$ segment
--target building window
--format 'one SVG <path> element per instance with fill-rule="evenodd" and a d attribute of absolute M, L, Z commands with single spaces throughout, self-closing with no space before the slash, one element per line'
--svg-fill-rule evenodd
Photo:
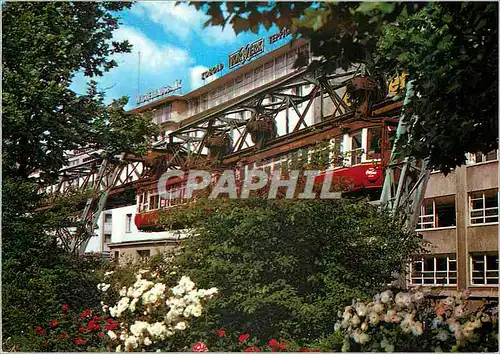
<path fill-rule="evenodd" d="M 415 285 L 453 285 L 457 284 L 457 272 L 456 257 L 454 253 L 449 255 L 440 255 L 428 256 L 418 259 L 414 259 L 412 263 L 410 263 L 410 284 Z"/>
<path fill-rule="evenodd" d="M 261 86 L 264 83 L 263 78 L 264 72 L 264 68 L 263 66 L 259 66 L 261 67 L 255 69 L 254 72 L 254 77 L 255 83 L 254 81 L 255 88 L 257 88 Z"/>
<path fill-rule="evenodd" d="M 499 268 L 498 263 L 498 254 L 483 254 L 479 255 L 470 255 L 471 285 L 498 285 L 498 272 Z"/>
<path fill-rule="evenodd" d="M 137 252 L 139 257 L 141 260 L 145 260 L 149 258 L 150 256 L 150 250 L 138 250 Z"/>
<path fill-rule="evenodd" d="M 297 61 L 297 50 L 290 51 L 292 52 L 287 53 L 287 66 L 289 71 L 291 71 L 293 68 L 293 64 L 294 66 L 296 59 Z"/>
<path fill-rule="evenodd" d="M 273 80 L 274 78 L 274 68 L 273 70 L 274 65 L 274 61 L 269 61 L 271 62 L 265 63 L 264 68 L 264 82 L 268 82 Z"/>
<path fill-rule="evenodd" d="M 104 214 L 104 222 L 107 223 L 111 223 L 112 221 L 112 214 Z"/>
<path fill-rule="evenodd" d="M 241 93 L 242 95 L 243 79 L 243 75 L 239 76 L 240 77 L 235 78 L 234 89 L 234 97 L 238 97 Z"/>
<path fill-rule="evenodd" d="M 111 243 L 111 234 L 104 234 L 104 244 L 108 244 Z"/>
<path fill-rule="evenodd" d="M 472 162 L 475 163 L 479 163 L 484 162 L 497 160 L 498 158 L 498 150 L 496 149 L 486 154 L 480 153 L 473 154 L 471 157 Z"/>
<path fill-rule="evenodd" d="M 208 93 L 207 95 L 206 93 L 201 96 L 201 109 L 202 111 L 207 109 L 208 107 Z"/>
<path fill-rule="evenodd" d="M 275 78 L 279 78 L 285 75 L 286 73 L 286 55 L 282 55 L 282 56 L 276 58 L 275 61 Z"/>
<path fill-rule="evenodd" d="M 456 217 L 454 195 L 430 199 L 426 199 L 422 204 L 417 227 L 417 230 L 432 229 L 432 228 L 456 226 Z"/>
<path fill-rule="evenodd" d="M 126 215 L 125 232 L 127 233 L 131 233 L 132 227 L 132 214 L 128 214 Z"/>
<path fill-rule="evenodd" d="M 471 193 L 469 196 L 470 224 L 472 225 L 477 224 L 498 222 L 498 211 L 499 197 L 498 193 L 496 189 L 491 190 Z"/>
<path fill-rule="evenodd" d="M 119 258 L 119 251 L 115 251 L 114 254 L 114 258 L 117 259 Z"/>

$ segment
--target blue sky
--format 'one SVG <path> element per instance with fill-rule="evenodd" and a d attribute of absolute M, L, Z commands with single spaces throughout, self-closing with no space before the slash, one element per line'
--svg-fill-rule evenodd
<path fill-rule="evenodd" d="M 224 70 L 216 75 L 220 76 L 228 72 L 228 54 L 261 37 L 266 37 L 277 32 L 276 27 L 266 31 L 263 27 L 259 34 L 240 33 L 237 37 L 231 27 L 227 27 L 223 30 L 219 27 L 202 28 L 203 24 L 208 18 L 204 13 L 185 3 L 175 6 L 175 1 L 142 1 L 133 5 L 131 9 L 121 13 L 122 24 L 113 37 L 118 40 L 128 39 L 133 46 L 132 53 L 118 55 L 114 57 L 120 66 L 113 69 L 98 80 L 100 89 L 105 89 L 107 102 L 122 96 L 129 96 L 128 109 L 134 108 L 138 89 L 138 52 L 141 51 L 140 93 L 144 94 L 151 90 L 171 85 L 178 79 L 182 79 L 182 93 L 186 93 L 202 85 L 201 73 L 220 63 L 224 63 Z M 72 89 L 78 93 L 85 93 L 86 81 L 82 74 L 77 74 L 73 81 Z M 266 53 L 286 43 L 284 39 L 270 46 L 267 37 L 265 43 Z"/>

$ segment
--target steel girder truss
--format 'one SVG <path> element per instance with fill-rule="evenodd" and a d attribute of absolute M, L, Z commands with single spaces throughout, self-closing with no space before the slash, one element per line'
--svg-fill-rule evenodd
<path fill-rule="evenodd" d="M 53 198 L 80 190 L 90 190 L 91 194 L 76 227 L 76 233 L 68 228 L 62 228 L 58 233 L 62 244 L 68 251 L 83 253 L 97 225 L 98 219 L 110 194 L 121 191 L 125 186 L 133 184 L 135 188 L 141 184 L 158 179 L 162 173 L 169 169 L 187 169 L 198 165 L 207 155 L 207 143 L 210 136 L 228 134 L 232 138 L 226 157 L 237 156 L 243 152 L 255 149 L 256 145 L 250 138 L 248 123 L 259 120 L 263 116 L 272 118 L 276 124 L 281 127 L 270 141 L 295 136 L 297 132 L 304 129 L 309 130 L 314 127 L 308 126 L 306 118 L 314 105 L 314 120 L 308 124 L 319 125 L 328 121 L 342 121 L 355 115 L 355 107 L 350 107 L 345 101 L 345 89 L 349 81 L 358 71 L 327 75 L 305 70 L 301 70 L 256 89 L 181 122 L 181 126 L 169 134 L 166 139 L 155 144 L 155 148 L 163 148 L 165 153 L 157 157 L 151 166 L 140 159 L 127 159 L 123 156 L 118 160 L 112 160 L 97 158 L 83 165 L 72 167 L 62 170 L 59 184 L 51 188 Z M 414 179 L 415 171 L 419 171 L 414 160 L 408 158 L 402 163 L 396 163 L 395 153 L 393 152 L 391 168 L 387 170 L 382 201 L 388 202 L 393 209 L 407 209 L 413 217 L 410 222 L 414 225 L 428 177 L 425 162 L 419 177 Z M 324 112 L 324 101 L 330 102 L 333 109 L 329 113 Z M 359 120 L 369 120 L 369 117 L 355 117 Z"/>
<path fill-rule="evenodd" d="M 315 112 L 315 116 L 320 118 L 314 124 L 348 114 L 355 111 L 345 101 L 345 88 L 349 80 L 357 72 L 353 71 L 332 75 L 320 75 L 303 70 L 279 81 L 252 91 L 248 94 L 209 110 L 208 114 L 193 117 L 192 122 L 181 123 L 181 127 L 168 135 L 166 139 L 157 146 L 170 146 L 174 144 L 178 145 L 185 155 L 190 166 L 197 165 L 207 154 L 207 142 L 210 137 L 216 135 L 221 136 L 225 134 L 231 137 L 231 145 L 224 156 L 236 155 L 242 151 L 257 146 L 251 139 L 248 124 L 264 117 L 272 117 L 278 129 L 274 139 L 286 136 L 308 127 L 306 118 L 311 112 L 317 98 L 318 99 L 320 112 Z M 326 116 L 322 113 L 325 100 L 330 100 L 334 108 L 333 112 Z M 186 163 L 178 165 L 182 169 Z"/>
<path fill-rule="evenodd" d="M 70 252 L 84 253 L 89 241 L 98 225 L 99 216 L 104 208 L 109 195 L 120 191 L 147 176 L 151 169 L 145 168 L 143 161 L 136 159 L 127 159 L 122 155 L 114 158 L 98 157 L 77 166 L 62 169 L 58 184 L 46 188 L 42 191 L 48 193 L 48 205 L 54 204 L 56 198 L 67 197 L 80 193 L 88 194 L 84 209 L 79 216 L 70 216 L 68 221 L 65 225 L 61 225 L 56 231 L 56 237 L 64 249 Z"/>

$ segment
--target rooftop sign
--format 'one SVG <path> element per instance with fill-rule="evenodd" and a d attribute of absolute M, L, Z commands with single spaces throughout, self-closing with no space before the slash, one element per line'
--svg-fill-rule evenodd
<path fill-rule="evenodd" d="M 280 40 L 286 37 L 291 33 L 289 29 L 287 28 L 283 28 L 281 31 L 273 35 L 269 36 L 269 44 L 273 44 L 279 40 Z"/>
<path fill-rule="evenodd" d="M 171 93 L 181 89 L 182 87 L 182 80 L 176 80 L 172 86 L 166 86 L 159 89 L 153 90 L 143 95 L 137 95 L 136 100 L 136 101 L 138 105 L 142 103 L 150 101 L 158 97 L 164 96 Z"/>
<path fill-rule="evenodd" d="M 229 70 L 237 66 L 245 63 L 246 61 L 251 59 L 264 52 L 264 38 L 260 38 L 260 39 L 239 49 L 238 51 L 234 52 L 229 55 Z"/>
<path fill-rule="evenodd" d="M 202 73 L 202 80 L 204 80 L 209 77 L 223 70 L 224 68 L 224 64 L 220 63 L 218 65 Z"/>

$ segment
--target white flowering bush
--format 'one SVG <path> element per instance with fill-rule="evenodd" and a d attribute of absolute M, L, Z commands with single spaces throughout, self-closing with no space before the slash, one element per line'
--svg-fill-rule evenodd
<path fill-rule="evenodd" d="M 217 292 L 217 288 L 205 289 L 198 289 L 189 277 L 182 276 L 176 285 L 170 288 L 165 284 L 165 280 L 161 272 L 140 269 L 135 273 L 135 282 L 129 286 L 124 286 L 114 289 L 112 284 L 102 283 L 97 286 L 104 294 L 105 299 L 109 289 L 109 299 L 113 298 L 117 300 L 109 304 L 102 302 L 102 310 L 116 321 L 116 325 L 106 333 L 110 341 L 110 348 L 118 352 L 123 351 L 151 351 L 162 350 L 165 346 L 165 342 L 176 333 L 186 330 L 189 326 L 189 320 L 201 316 L 204 301 L 212 298 Z M 107 272 L 105 276 L 110 276 L 114 272 Z M 113 296 L 113 291 L 120 296 Z"/>
<path fill-rule="evenodd" d="M 496 307 L 485 302 L 475 311 L 468 311 L 467 306 L 467 293 L 462 293 L 458 298 L 448 297 L 444 299 L 432 299 L 422 291 L 400 292 L 394 295 L 392 291 L 388 290 L 375 296 L 372 302 L 353 301 L 352 305 L 346 307 L 344 312 L 337 313 L 340 319 L 335 325 L 335 331 L 344 333 L 344 343 L 341 351 L 383 351 L 387 352 L 400 351 L 498 351 L 498 313 Z"/>

